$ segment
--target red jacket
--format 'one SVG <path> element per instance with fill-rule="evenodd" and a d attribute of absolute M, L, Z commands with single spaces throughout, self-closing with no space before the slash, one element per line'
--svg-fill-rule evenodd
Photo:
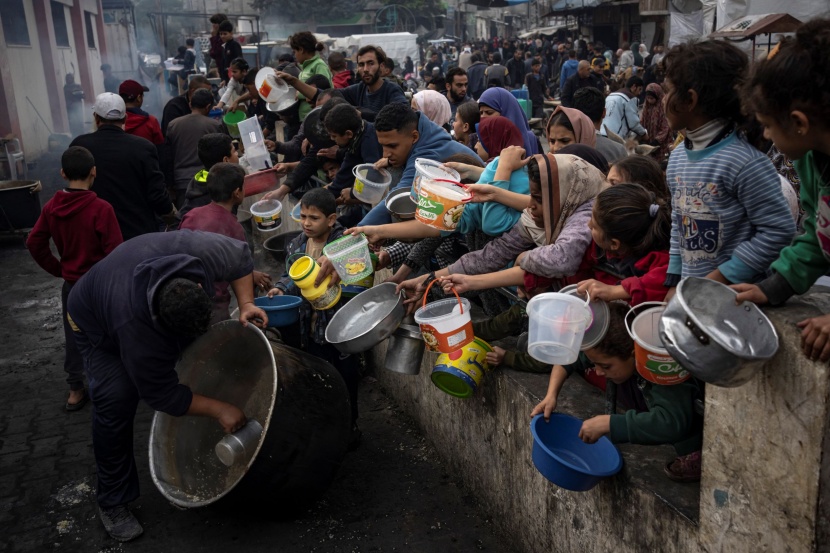
<path fill-rule="evenodd" d="M 566 284 L 575 284 L 581 281 L 593 278 L 601 282 L 612 285 L 622 285 L 631 298 L 628 302 L 632 307 L 648 301 L 663 301 L 669 289 L 664 286 L 669 262 L 669 254 L 667 250 L 650 252 L 636 261 L 610 257 L 611 263 L 607 264 L 606 268 L 610 269 L 612 265 L 616 268 L 624 267 L 628 270 L 611 272 L 604 270 L 603 263 L 598 263 L 602 253 L 597 245 L 592 241 L 591 247 L 587 248 L 581 264 L 575 275 L 566 279 Z M 633 275 L 621 278 L 618 272 L 625 272 Z"/>
<path fill-rule="evenodd" d="M 342 89 L 354 84 L 354 80 L 353 75 L 351 71 L 347 69 L 339 72 L 333 75 L 332 81 L 332 85 L 337 89 Z"/>
<path fill-rule="evenodd" d="M 61 277 L 68 282 L 74 283 L 94 265 L 122 243 L 122 235 L 112 206 L 103 200 L 99 199 L 95 193 L 87 190 L 60 190 L 46 204 L 27 241 L 27 246 L 33 258 L 44 270 L 57 277 Z M 59 260 L 52 254 L 49 243 L 50 237 L 54 242 L 61 260 Z"/>
<path fill-rule="evenodd" d="M 129 134 L 145 138 L 155 145 L 163 144 L 164 140 L 158 120 L 153 116 L 137 108 L 127 108 L 127 118 L 125 126 L 125 131 Z"/>

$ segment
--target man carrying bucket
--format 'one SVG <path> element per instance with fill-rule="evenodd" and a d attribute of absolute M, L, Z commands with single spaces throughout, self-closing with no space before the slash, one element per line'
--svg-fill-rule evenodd
<path fill-rule="evenodd" d="M 78 281 L 70 294 L 67 305 L 67 317 L 85 365 L 93 407 L 92 431 L 98 478 L 97 497 L 100 518 L 110 536 L 119 541 L 130 541 L 144 531 L 126 505 L 139 497 L 138 475 L 133 453 L 133 423 L 139 400 L 143 399 L 154 409 L 176 416 L 194 415 L 214 417 L 226 433 L 233 433 L 247 422 L 244 413 L 234 405 L 197 394 L 178 382 L 175 366 L 183 351 L 195 338 L 207 331 L 211 317 L 214 282 L 230 282 L 240 306 L 240 322 L 244 325 L 251 322 L 264 327 L 268 316 L 253 303 L 252 260 L 247 243 L 216 234 L 183 230 L 137 237 L 117 248 Z"/>

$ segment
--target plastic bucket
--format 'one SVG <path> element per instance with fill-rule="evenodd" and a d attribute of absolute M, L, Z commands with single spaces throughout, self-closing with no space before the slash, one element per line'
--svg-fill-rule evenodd
<path fill-rule="evenodd" d="M 316 261 L 307 255 L 301 255 L 289 265 L 288 275 L 302 291 L 303 297 L 310 302 L 313 308 L 319 310 L 331 309 L 340 299 L 342 293 L 340 285 L 329 287 L 331 276 L 327 276 L 319 286 L 315 287 L 314 283 L 319 273 L 320 268 Z"/>
<path fill-rule="evenodd" d="M 302 298 L 296 296 L 284 295 L 277 295 L 271 298 L 266 296 L 255 298 L 254 302 L 256 306 L 262 308 L 268 316 L 268 327 L 276 327 L 287 326 L 296 323 L 299 319 L 299 307 L 302 302 Z"/>
<path fill-rule="evenodd" d="M 353 189 L 353 193 L 356 198 L 363 202 L 371 204 L 377 204 L 382 198 L 391 183 L 391 174 L 384 169 L 378 170 L 371 164 L 361 164 L 354 167 L 352 171 L 355 178 Z"/>
<path fill-rule="evenodd" d="M 631 337 L 635 343 L 635 363 L 638 373 L 645 379 L 653 383 L 661 385 L 673 385 L 681 383 L 689 379 L 692 375 L 669 355 L 668 351 L 663 347 L 659 335 L 659 322 L 666 307 L 666 303 L 654 302 L 644 302 L 636 307 L 632 308 L 626 317 L 626 326 Z M 634 317 L 633 321 L 629 324 L 629 316 L 642 305 L 657 305 L 641 312 Z"/>
<path fill-rule="evenodd" d="M 411 200 L 417 203 L 418 199 L 418 189 L 422 180 L 441 180 L 459 183 L 461 180 L 459 173 L 453 169 L 439 162 L 425 158 L 416 158 L 415 165 L 416 174 L 413 181 L 410 193 Z"/>
<path fill-rule="evenodd" d="M 331 262 L 344 284 L 351 284 L 359 282 L 372 274 L 374 270 L 368 246 L 368 241 L 363 234 L 344 236 L 324 246 L 323 253 Z"/>
<path fill-rule="evenodd" d="M 281 99 L 289 94 L 289 87 L 286 82 L 276 76 L 275 70 L 270 67 L 263 67 L 257 72 L 254 84 L 258 93 L 263 100 L 268 103 L 278 103 Z"/>
<path fill-rule="evenodd" d="M 536 296 L 529 301 L 526 309 L 529 319 L 528 353 L 535 359 L 545 363 L 564 365 L 573 363 L 577 360 L 585 331 L 592 322 L 592 314 L 585 301 L 571 295 L 559 293 L 544 293 Z"/>
<path fill-rule="evenodd" d="M 454 231 L 458 225 L 466 204 L 472 197 L 470 193 L 458 183 L 423 180 L 419 187 L 417 205 L 415 217 L 419 222 L 436 228 L 442 231 Z"/>
<path fill-rule="evenodd" d="M 573 491 L 586 491 L 592 489 L 602 479 L 616 474 L 622 467 L 622 458 L 619 452 L 607 437 L 603 436 L 595 444 L 587 444 L 578 437 L 583 423 L 580 419 L 561 413 L 552 413 L 548 423 L 541 414 L 531 420 L 530 426 L 533 439 L 532 457 L 534 465 L 543 476 L 560 487 Z"/>
<path fill-rule="evenodd" d="M 225 114 L 223 121 L 226 126 L 231 137 L 239 139 L 241 135 L 238 124 L 246 119 L 247 114 L 241 109 L 234 112 L 230 111 Z"/>
<path fill-rule="evenodd" d="M 298 202 L 294 207 L 290 213 L 290 216 L 292 220 L 298 223 L 302 223 L 301 214 L 301 203 Z"/>
<path fill-rule="evenodd" d="M 433 280 L 429 285 L 424 295 L 422 307 L 417 310 L 414 315 L 415 321 L 419 324 L 427 349 L 434 352 L 453 353 L 474 340 L 473 327 L 470 315 L 470 302 L 465 298 L 460 298 L 453 288 L 456 299 L 444 299 L 426 305 L 429 290 L 437 280 Z"/>
<path fill-rule="evenodd" d="M 282 206 L 280 202 L 276 200 L 261 200 L 251 205 L 250 210 L 254 221 L 258 229 L 263 232 L 272 232 L 277 230 L 281 224 L 281 214 Z"/>
<path fill-rule="evenodd" d="M 455 397 L 464 398 L 472 396 L 484 378 L 484 374 L 490 370 L 486 360 L 486 354 L 492 351 L 492 347 L 484 341 L 475 337 L 473 341 L 453 353 L 439 355 L 431 375 L 432 382 L 440 389 L 446 393 Z"/>

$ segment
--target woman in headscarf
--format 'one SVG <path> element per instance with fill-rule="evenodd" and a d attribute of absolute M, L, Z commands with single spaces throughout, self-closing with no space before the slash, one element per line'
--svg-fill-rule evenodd
<path fill-rule="evenodd" d="M 481 250 L 468 253 L 447 268 L 435 273 L 435 277 L 442 277 L 447 286 L 453 285 L 458 292 L 524 284 L 526 273 L 547 279 L 561 281 L 568 277 L 590 277 L 590 273 L 583 275 L 576 275 L 591 240 L 591 232 L 588 227 L 594 199 L 605 186 L 604 177 L 600 171 L 582 159 L 571 155 L 535 155 L 527 161 L 508 156 L 506 149 L 500 161 L 514 169 L 526 163 L 530 184 L 530 200 L 518 223 L 507 233 L 489 243 Z M 401 287 L 407 290 L 410 303 L 417 300 L 423 293 L 428 275 L 403 282 Z M 514 262 L 515 266 L 502 270 L 507 265 Z"/>
<path fill-rule="evenodd" d="M 659 151 L 651 154 L 657 159 L 661 160 L 665 159 L 669 154 L 671 146 L 674 140 L 673 133 L 670 128 L 665 114 L 663 102 L 664 92 L 663 88 L 657 83 L 651 83 L 646 88 L 646 97 L 641 118 L 641 123 L 646 130 L 649 138 L 649 143 L 659 147 Z"/>
<path fill-rule="evenodd" d="M 480 116 L 482 120 L 488 117 L 501 115 L 507 118 L 523 133 L 524 141 L 524 147 L 528 155 L 533 155 L 542 152 L 541 144 L 530 128 L 526 114 L 514 96 L 504 88 L 495 87 L 486 90 L 479 99 Z"/>
<path fill-rule="evenodd" d="M 411 104 L 413 110 L 422 112 L 431 121 L 449 132 L 451 129 L 449 125 L 452 116 L 450 103 L 445 95 L 433 90 L 425 90 L 414 94 Z"/>
<path fill-rule="evenodd" d="M 630 50 L 633 55 L 633 61 L 634 71 L 633 75 L 636 75 L 638 71 L 642 70 L 644 66 L 644 59 L 640 52 L 640 42 L 635 42 L 631 44 Z"/>
<path fill-rule="evenodd" d="M 577 143 L 592 147 L 596 146 L 596 132 L 593 123 L 588 116 L 576 109 L 558 106 L 549 119 L 546 128 L 550 152 L 557 153 L 563 147 Z"/>

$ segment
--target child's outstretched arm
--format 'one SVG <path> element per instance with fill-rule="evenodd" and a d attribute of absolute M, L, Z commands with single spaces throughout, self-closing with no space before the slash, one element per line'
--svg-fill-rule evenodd
<path fill-rule="evenodd" d="M 558 396 L 566 379 L 568 378 L 568 372 L 562 365 L 554 365 L 552 369 L 547 393 L 545 397 L 532 411 L 530 416 L 533 417 L 539 414 L 543 414 L 546 421 L 549 421 L 550 415 L 556 408 Z"/>

